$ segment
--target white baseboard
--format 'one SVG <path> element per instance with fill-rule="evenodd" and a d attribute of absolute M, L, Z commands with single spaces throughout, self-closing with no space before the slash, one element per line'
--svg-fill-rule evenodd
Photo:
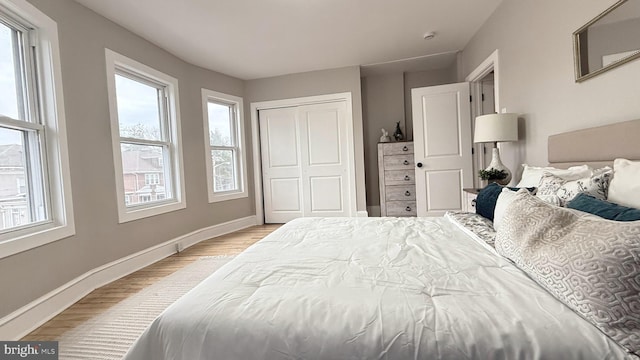
<path fill-rule="evenodd" d="M 357 211 L 356 217 L 369 217 L 369 215 L 367 211 Z"/>
<path fill-rule="evenodd" d="M 381 210 L 380 206 L 370 206 L 368 207 L 367 207 L 369 215 L 369 216 L 374 217 L 380 217 L 381 215 Z"/>
<path fill-rule="evenodd" d="M 190 233 L 114 261 L 94 269 L 82 275 L 11 313 L 0 320 L 0 339 L 7 340 L 18 340 L 46 322 L 94 290 L 173 254 L 179 249 L 184 249 L 205 240 L 256 225 L 256 216 L 249 216 L 194 231 Z"/>

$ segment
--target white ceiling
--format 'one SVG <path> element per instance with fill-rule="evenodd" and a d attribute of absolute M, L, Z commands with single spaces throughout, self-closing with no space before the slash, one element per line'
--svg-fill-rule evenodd
<path fill-rule="evenodd" d="M 456 52 L 462 49 L 502 0 L 178 0 L 75 0 L 190 63 L 246 80 L 300 72 L 357 65 L 376 64 L 435 54 Z M 422 34 L 433 30 L 438 34 L 434 40 L 425 41 Z"/>

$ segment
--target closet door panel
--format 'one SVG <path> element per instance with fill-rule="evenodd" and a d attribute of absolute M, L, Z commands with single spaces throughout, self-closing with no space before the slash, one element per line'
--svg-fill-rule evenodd
<path fill-rule="evenodd" d="M 350 200 L 348 190 L 348 161 L 346 155 L 347 144 L 346 131 L 346 102 L 340 102 L 299 106 L 299 125 L 301 136 L 302 177 L 304 185 L 303 190 L 304 216 L 349 216 L 350 212 L 347 205 Z"/>
<path fill-rule="evenodd" d="M 302 170 L 299 146 L 299 133 L 296 108 L 283 108 L 277 109 L 261 110 L 259 114 L 263 179 L 264 211 L 266 223 L 282 223 L 303 216 L 303 195 L 301 177 Z"/>

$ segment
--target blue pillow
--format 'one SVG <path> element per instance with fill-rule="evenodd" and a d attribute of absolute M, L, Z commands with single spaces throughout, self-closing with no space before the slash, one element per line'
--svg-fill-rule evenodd
<path fill-rule="evenodd" d="M 494 217 L 494 212 L 497 201 L 497 199 L 503 188 L 503 187 L 496 183 L 492 183 L 480 190 L 476 198 L 476 213 L 492 221 L 493 221 Z"/>
<path fill-rule="evenodd" d="M 596 198 L 585 193 L 579 193 L 576 197 L 567 204 L 567 207 L 589 213 L 599 216 L 606 219 L 618 221 L 633 221 L 640 220 L 640 209 L 630 208 Z"/>
<path fill-rule="evenodd" d="M 497 200 L 504 187 L 496 183 L 492 183 L 487 186 L 481 190 L 480 190 L 476 199 L 476 213 L 492 221 L 493 221 L 494 217 L 494 212 Z M 517 191 L 521 188 L 513 187 L 507 187 L 513 191 Z M 533 192 L 536 188 L 527 188 L 528 192 Z"/>

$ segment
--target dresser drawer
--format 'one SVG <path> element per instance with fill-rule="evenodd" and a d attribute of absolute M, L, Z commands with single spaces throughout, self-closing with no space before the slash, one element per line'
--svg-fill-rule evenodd
<path fill-rule="evenodd" d="M 416 205 L 416 201 L 390 201 L 386 203 L 386 216 L 393 216 L 397 217 L 402 216 L 417 216 Z"/>
<path fill-rule="evenodd" d="M 414 163 L 414 158 L 413 154 L 408 154 L 406 155 L 397 155 L 385 156 L 383 161 L 385 170 L 413 169 Z"/>
<path fill-rule="evenodd" d="M 386 186 L 385 192 L 387 201 L 391 201 L 400 200 L 398 201 L 414 200 L 416 199 L 415 192 L 415 186 L 411 185 L 394 185 L 390 186 Z"/>
<path fill-rule="evenodd" d="M 415 172 L 412 168 L 411 170 L 396 170 L 384 171 L 385 181 L 385 185 L 394 185 L 415 184 Z"/>
<path fill-rule="evenodd" d="M 407 143 L 389 143 L 383 145 L 383 155 L 391 155 L 410 154 L 414 153 L 413 143 Z"/>

